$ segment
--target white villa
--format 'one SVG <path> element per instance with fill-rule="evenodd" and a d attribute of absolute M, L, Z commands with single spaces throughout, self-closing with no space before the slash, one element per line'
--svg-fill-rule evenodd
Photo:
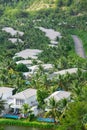
<path fill-rule="evenodd" d="M 70 74 L 77 73 L 78 69 L 79 68 L 69 68 L 71 69 L 60 70 L 62 71 L 53 72 L 53 73 L 49 75 L 48 79 L 51 79 L 58 76 L 59 75 L 64 75 L 68 73 Z"/>
<path fill-rule="evenodd" d="M 21 64 L 21 63 L 27 66 L 28 67 L 32 65 L 32 60 L 19 60 L 21 61 L 17 61 L 16 64 Z"/>
<path fill-rule="evenodd" d="M 6 32 L 11 34 L 13 36 L 17 35 L 18 32 L 18 35 L 23 36 L 24 34 L 25 33 L 14 29 L 10 27 L 4 27 L 2 30 Z"/>
<path fill-rule="evenodd" d="M 1 96 L 3 101 L 4 99 L 6 104 L 5 105 L 5 111 L 2 111 L 2 113 L 3 115 L 3 112 L 7 112 L 9 108 L 8 99 L 9 97 L 13 95 L 13 92 L 14 88 L 4 87 L 0 87 L 0 98 Z"/>
<path fill-rule="evenodd" d="M 66 91 L 57 91 L 53 93 L 49 96 L 49 97 L 45 99 L 45 102 L 49 103 L 49 101 L 52 97 L 53 98 L 57 101 L 59 101 L 65 98 L 67 99 L 71 99 L 70 98 L 71 93 Z"/>
<path fill-rule="evenodd" d="M 33 60 L 19 60 L 21 61 L 17 61 L 16 64 L 21 64 L 21 63 L 27 66 L 27 67 L 31 67 L 33 64 Z M 41 64 L 43 62 L 39 60 L 36 60 L 34 61 Z"/>
<path fill-rule="evenodd" d="M 41 65 L 45 71 L 49 70 L 53 68 L 53 65 L 51 64 L 41 64 Z M 36 65 L 29 67 L 30 72 L 33 73 L 37 71 L 38 69 L 39 71 L 39 65 Z"/>
<path fill-rule="evenodd" d="M 3 100 L 7 100 L 9 97 L 13 95 L 13 92 L 14 88 L 4 87 L 0 87 L 0 96 L 1 98 L 1 95 Z"/>
<path fill-rule="evenodd" d="M 27 89 L 14 95 L 10 97 L 9 96 L 8 103 L 8 104 L 12 104 L 11 107 L 12 108 L 13 108 L 15 113 L 16 109 L 20 109 L 22 106 L 22 105 L 26 103 L 29 104 L 30 107 L 32 107 L 36 105 L 37 105 L 36 94 L 37 94 L 37 90 L 35 89 L 30 88 L 28 89 Z"/>
<path fill-rule="evenodd" d="M 35 116 L 36 115 L 37 115 L 39 111 L 38 112 L 37 104 L 38 106 L 37 97 L 37 90 L 35 89 L 30 88 L 18 93 L 14 95 L 13 96 L 13 92 L 14 88 L 4 87 L 0 87 L 0 97 L 2 97 L 2 99 L 6 101 L 5 107 L 5 111 L 2 112 L 2 116 L 4 112 L 5 113 L 8 113 L 12 108 L 12 112 L 13 110 L 14 114 L 18 114 L 15 112 L 19 112 L 19 109 L 21 109 L 22 105 L 26 103 L 27 105 L 28 103 L 31 108 Z"/>
<path fill-rule="evenodd" d="M 60 39 L 62 38 L 61 33 L 52 29 L 48 29 L 43 27 L 35 27 L 38 28 L 43 32 L 46 34 L 44 35 L 50 39 L 50 43 L 52 43 L 48 46 L 54 47 L 55 45 L 55 48 L 57 44 L 58 46 L 58 41 L 56 40 L 58 36 L 59 40 Z"/>
<path fill-rule="evenodd" d="M 15 43 L 20 42 L 18 43 L 23 43 L 23 42 L 20 38 L 16 39 L 18 38 L 8 38 L 10 39 L 7 39 L 13 43 Z"/>
<path fill-rule="evenodd" d="M 39 57 L 37 55 L 41 53 L 42 51 L 43 50 L 35 49 L 26 49 L 24 50 L 23 50 L 15 54 L 16 55 L 12 58 L 14 59 L 16 57 L 21 57 L 25 59 L 29 58 L 36 59 Z"/>
<path fill-rule="evenodd" d="M 36 65 L 28 67 L 29 71 L 30 72 L 25 72 L 22 74 L 26 77 L 25 78 L 31 77 L 31 75 L 37 72 L 38 69 L 39 71 L 39 65 Z M 45 72 L 49 71 L 49 70 L 53 69 L 53 65 L 51 64 L 40 64 L 43 68 Z"/>

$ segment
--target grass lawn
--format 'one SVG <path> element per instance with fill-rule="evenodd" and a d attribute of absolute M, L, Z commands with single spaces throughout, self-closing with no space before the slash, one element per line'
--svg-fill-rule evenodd
<path fill-rule="evenodd" d="M 18 120 L 10 119 L 1 118 L 0 121 L 0 125 L 9 125 L 13 126 L 11 125 L 20 126 L 25 126 L 26 128 L 26 126 L 30 127 L 41 128 L 55 128 L 58 126 L 53 123 L 47 123 L 35 121 L 30 121 L 27 119 L 22 119 Z"/>

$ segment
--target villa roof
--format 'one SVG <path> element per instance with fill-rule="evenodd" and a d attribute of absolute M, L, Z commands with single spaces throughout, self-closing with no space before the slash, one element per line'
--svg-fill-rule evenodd
<path fill-rule="evenodd" d="M 32 60 L 19 60 L 21 61 L 17 61 L 16 64 L 18 64 L 22 63 L 26 65 L 31 64 L 32 64 Z"/>
<path fill-rule="evenodd" d="M 53 98 L 57 101 L 59 101 L 65 98 L 66 98 L 66 99 L 70 97 L 71 93 L 66 91 L 57 91 L 55 92 L 49 96 L 49 97 L 44 100 L 47 101 L 52 98 Z"/>
<path fill-rule="evenodd" d="M 36 49 L 26 49 L 24 50 L 23 50 L 15 54 L 16 55 L 12 58 L 19 57 L 23 57 L 25 59 L 29 58 L 36 59 L 37 59 L 37 55 L 42 52 L 42 50 Z"/>
<path fill-rule="evenodd" d="M 71 69 L 60 70 L 62 71 L 53 72 L 53 73 L 49 75 L 49 79 L 51 79 L 58 75 L 63 75 L 69 73 L 70 74 L 77 73 L 78 69 L 79 68 L 69 68 Z"/>
<path fill-rule="evenodd" d="M 28 89 L 27 89 L 12 96 L 11 98 L 24 99 L 28 99 L 28 98 L 33 96 L 36 95 L 37 90 L 35 89 L 30 88 Z"/>
<path fill-rule="evenodd" d="M 6 87 L 0 87 L 0 94 L 7 93 L 10 91 L 14 90 L 14 88 Z"/>
<path fill-rule="evenodd" d="M 78 68 L 72 68 L 68 69 L 62 70 L 58 72 L 54 72 L 54 74 L 61 74 L 62 75 L 68 73 L 73 74 L 71 73 L 76 73 L 78 70 Z"/>
<path fill-rule="evenodd" d="M 17 35 L 17 33 L 21 36 L 25 35 L 23 34 L 25 33 L 14 29 L 10 27 L 5 27 L 1 30 L 8 32 L 6 33 L 10 33 L 12 36 Z"/>
<path fill-rule="evenodd" d="M 12 42 L 13 43 L 19 42 L 22 43 L 24 42 L 19 38 L 17 39 L 18 38 L 9 38 L 8 40 Z"/>
<path fill-rule="evenodd" d="M 50 69 L 54 68 L 53 67 L 53 65 L 51 64 L 41 64 L 42 67 L 47 70 Z M 33 72 L 38 69 L 39 69 L 39 65 L 33 65 L 35 66 L 28 67 L 31 71 L 32 69 L 32 73 Z"/>

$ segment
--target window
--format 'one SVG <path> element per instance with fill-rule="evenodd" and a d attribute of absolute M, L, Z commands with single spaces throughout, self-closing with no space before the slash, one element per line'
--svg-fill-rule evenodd
<path fill-rule="evenodd" d="M 16 100 L 16 105 L 23 105 L 24 101 L 25 100 L 17 99 Z"/>

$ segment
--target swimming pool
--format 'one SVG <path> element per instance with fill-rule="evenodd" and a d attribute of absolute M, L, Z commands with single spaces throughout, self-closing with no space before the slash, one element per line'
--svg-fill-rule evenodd
<path fill-rule="evenodd" d="M 19 119 L 21 118 L 17 115 L 5 114 L 4 113 L 3 117 L 6 118 Z"/>
<path fill-rule="evenodd" d="M 37 117 L 37 121 L 47 122 L 51 122 L 54 123 L 54 119 L 52 118 L 45 118 L 39 117 L 38 119 Z"/>

